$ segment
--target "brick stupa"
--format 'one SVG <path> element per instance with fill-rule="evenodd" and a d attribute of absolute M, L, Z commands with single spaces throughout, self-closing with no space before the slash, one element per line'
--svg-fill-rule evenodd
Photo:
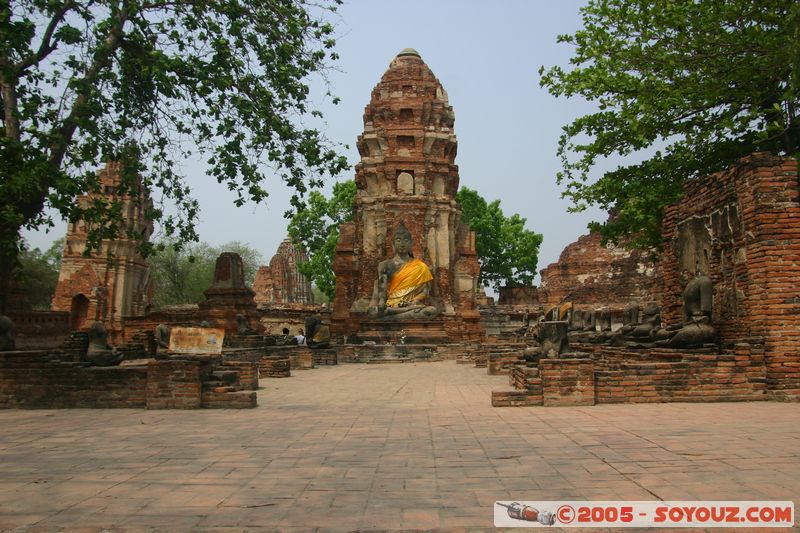
<path fill-rule="evenodd" d="M 123 170 L 120 163 L 111 161 L 98 174 L 99 186 L 97 190 L 78 199 L 79 204 L 85 207 L 95 200 L 119 205 L 124 218 L 119 236 L 115 240 L 104 239 L 93 253 L 85 255 L 89 227 L 82 219 L 68 224 L 59 276 L 51 306 L 52 311 L 70 311 L 70 327 L 74 330 L 85 330 L 93 322 L 98 321 L 104 323 L 112 341 L 116 341 L 122 330 L 123 317 L 143 316 L 148 312 L 152 300 L 153 286 L 148 263 L 139 252 L 139 242 L 130 236 L 136 232 L 148 240 L 153 231 L 153 223 L 145 216 L 151 205 L 149 194 L 136 177 L 137 194 L 123 194 L 119 192 Z"/>
<path fill-rule="evenodd" d="M 332 316 L 332 330 L 337 334 L 365 340 L 383 328 L 388 336 L 395 328 L 420 341 L 453 342 L 478 339 L 484 336 L 475 299 L 479 271 L 474 234 L 467 225 L 461 223 L 461 209 L 455 197 L 459 184 L 458 168 L 455 162 L 457 142 L 453 129 L 454 114 L 442 85 L 414 49 L 405 49 L 394 59 L 376 87 L 364 114 L 364 131 L 356 142 L 362 160 L 356 165 L 357 192 L 354 222 L 342 224 L 335 258 L 336 292 Z M 434 275 L 430 296 L 442 310 L 441 315 L 427 323 L 413 322 L 381 323 L 367 319 L 366 313 L 371 298 L 379 261 L 393 255 L 391 237 L 402 221 L 413 237 L 412 256 L 422 259 Z"/>
<path fill-rule="evenodd" d="M 311 283 L 307 277 L 300 272 L 298 264 L 308 261 L 308 256 L 301 248 L 294 245 L 287 237 L 279 246 L 275 254 L 270 261 L 269 266 L 261 266 L 256 274 L 253 289 L 256 303 L 262 305 L 314 305 L 314 300 Z"/>
<path fill-rule="evenodd" d="M 211 287 L 204 291 L 206 299 L 198 304 L 201 319 L 209 322 L 211 326 L 224 328 L 227 335 L 236 334 L 238 329 L 237 316 L 241 314 L 245 317 L 248 327 L 254 330 L 261 330 L 253 291 L 245 284 L 243 262 L 239 254 L 231 252 L 224 252 L 218 258 L 215 265 L 214 280 Z"/>

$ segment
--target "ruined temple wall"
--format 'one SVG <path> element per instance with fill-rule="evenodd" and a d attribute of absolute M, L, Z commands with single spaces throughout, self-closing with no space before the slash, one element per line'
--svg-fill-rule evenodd
<path fill-rule="evenodd" d="M 538 306 L 541 302 L 540 289 L 536 286 L 526 286 L 500 287 L 498 304 L 512 306 Z"/>
<path fill-rule="evenodd" d="M 546 307 L 569 301 L 578 306 L 608 306 L 614 308 L 621 308 L 631 301 L 645 302 L 658 297 L 658 268 L 647 256 L 644 252 L 628 250 L 621 246 L 603 245 L 599 234 L 583 235 L 575 242 L 568 245 L 562 252 L 557 263 L 550 264 L 540 271 L 542 282 L 537 295 L 541 303 Z"/>
<path fill-rule="evenodd" d="M 744 158 L 729 170 L 686 183 L 683 199 L 666 209 L 663 223 L 664 251 L 661 260 L 662 280 L 662 318 L 666 324 L 680 323 L 682 319 L 682 289 L 698 268 L 707 273 L 714 283 L 714 306 L 713 321 L 719 332 L 723 347 L 742 341 L 763 343 L 766 366 L 767 392 L 772 398 L 800 398 L 800 190 L 796 160 L 759 153 Z"/>

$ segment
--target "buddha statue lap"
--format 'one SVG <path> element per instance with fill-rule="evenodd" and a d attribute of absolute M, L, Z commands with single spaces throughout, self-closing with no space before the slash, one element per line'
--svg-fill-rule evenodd
<path fill-rule="evenodd" d="M 329 327 L 323 324 L 321 318 L 318 316 L 306 317 L 304 324 L 306 329 L 306 344 L 313 349 L 318 349 L 329 348 L 331 337 Z"/>

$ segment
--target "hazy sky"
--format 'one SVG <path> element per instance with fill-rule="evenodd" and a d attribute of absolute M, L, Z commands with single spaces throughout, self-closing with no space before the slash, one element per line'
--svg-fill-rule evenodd
<path fill-rule="evenodd" d="M 555 152 L 562 125 L 592 110 L 589 104 L 578 100 L 555 99 L 539 86 L 539 66 L 567 65 L 572 52 L 571 46 L 556 43 L 557 34 L 572 33 L 580 27 L 579 8 L 585 1 L 505 0 L 500 1 L 440 0 L 407 0 L 399 3 L 380 0 L 353 0 L 340 7 L 337 28 L 338 72 L 329 73 L 333 93 L 342 98 L 339 106 L 323 106 L 329 139 L 349 146 L 345 153 L 353 165 L 359 160 L 354 141 L 363 129 L 363 113 L 371 92 L 395 55 L 404 48 L 415 48 L 443 84 L 455 113 L 455 132 L 459 142 L 457 161 L 462 185 L 478 190 L 488 201 L 499 199 L 505 214 L 518 213 L 527 219 L 527 228 L 544 234 L 538 269 L 557 260 L 562 248 L 586 232 L 587 222 L 606 218 L 598 211 L 576 214 L 567 213 L 569 202 L 560 198 L 561 189 L 554 181 L 560 164 Z M 287 233 L 284 212 L 291 192 L 277 179 L 267 187 L 271 195 L 266 204 L 235 208 L 232 195 L 222 186 L 204 175 L 199 164 L 186 162 L 189 181 L 202 208 L 198 229 L 202 240 L 214 245 L 240 239 L 259 250 L 267 262 Z M 33 246 L 46 247 L 66 231 L 63 222 L 50 232 L 25 235 Z M 352 170 L 339 177 L 343 180 L 354 177 Z"/>

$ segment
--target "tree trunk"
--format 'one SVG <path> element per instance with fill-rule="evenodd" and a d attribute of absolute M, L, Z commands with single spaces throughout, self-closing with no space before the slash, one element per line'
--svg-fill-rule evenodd
<path fill-rule="evenodd" d="M 18 263 L 19 251 L 18 243 L 20 242 L 20 227 L 13 228 L 3 227 L 0 230 L 0 257 L 0 314 L 5 314 L 11 309 L 12 303 L 11 299 L 12 279 L 13 275 Z"/>

